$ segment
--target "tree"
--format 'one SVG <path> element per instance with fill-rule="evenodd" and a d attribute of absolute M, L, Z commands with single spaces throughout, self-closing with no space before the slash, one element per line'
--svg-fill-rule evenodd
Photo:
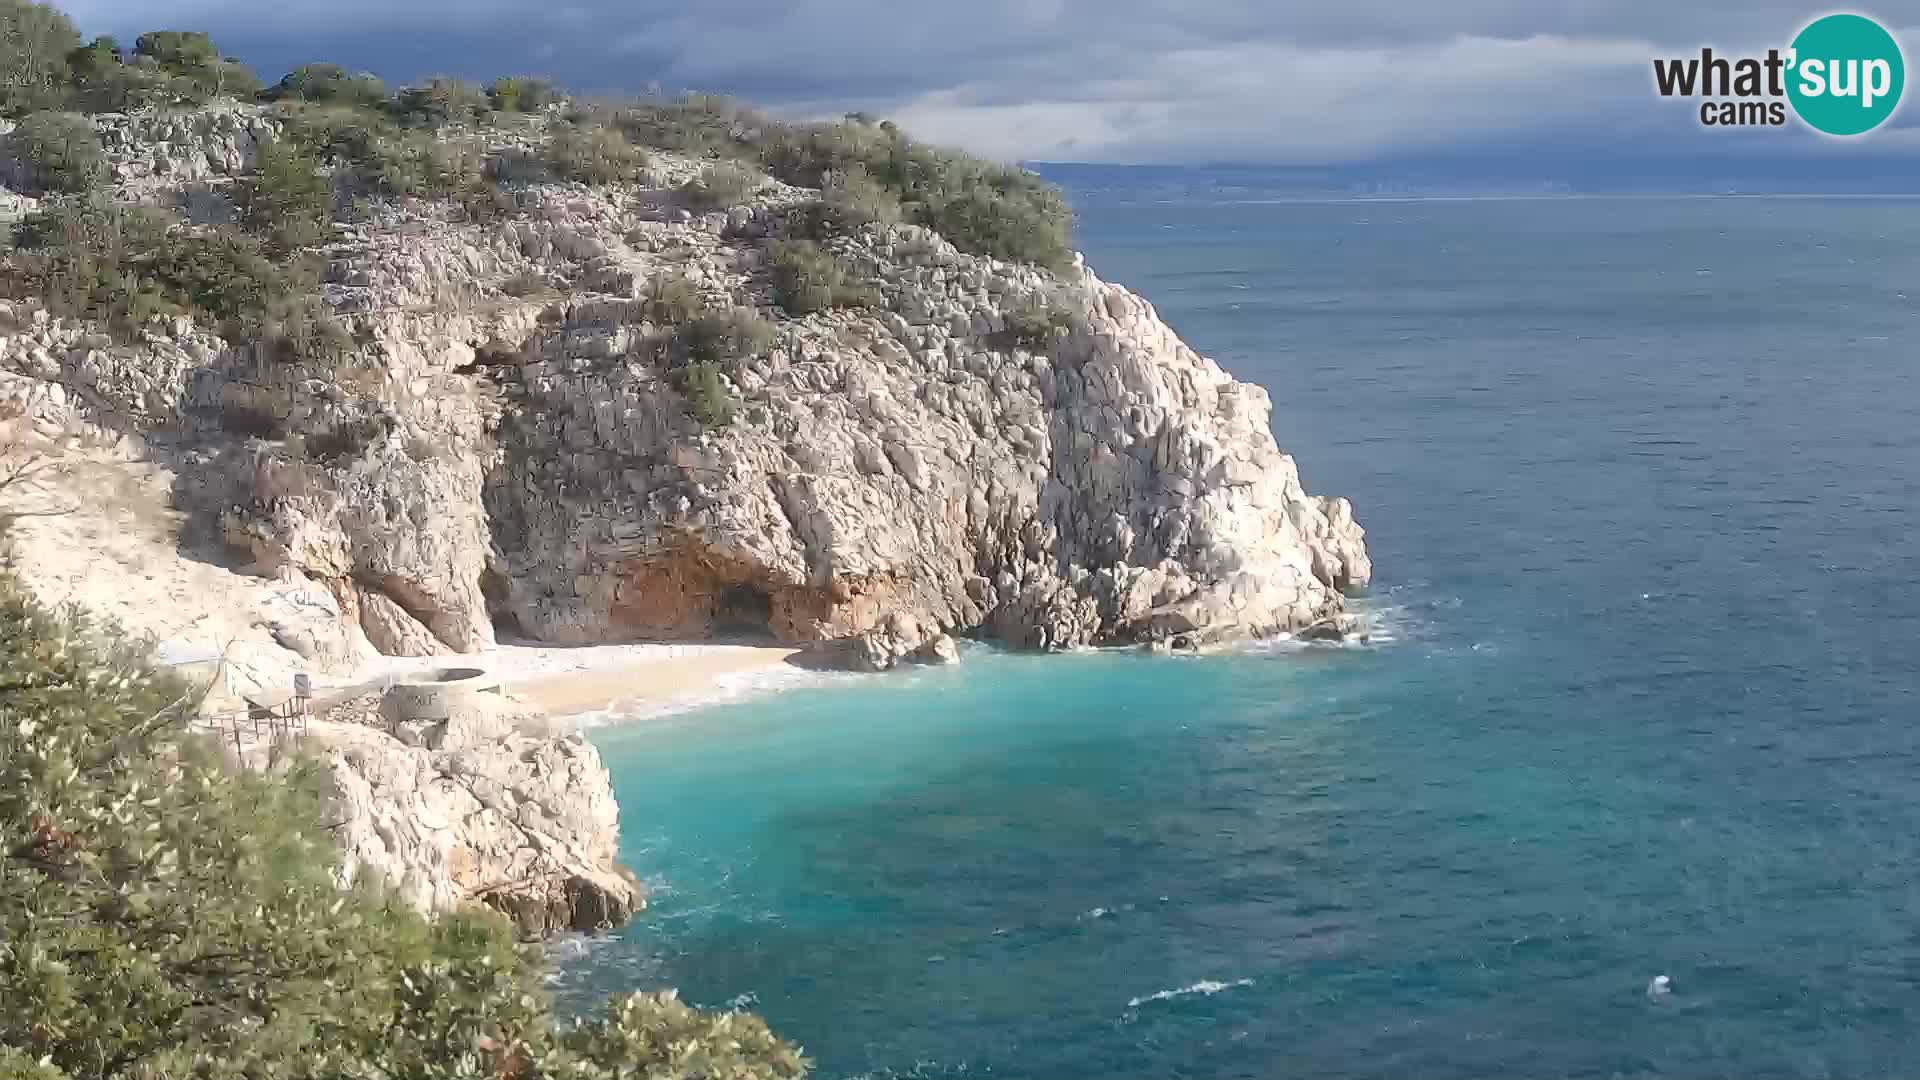
<path fill-rule="evenodd" d="M 493 110 L 504 112 L 534 113 L 547 106 L 561 101 L 561 95 L 553 84 L 543 79 L 528 77 L 502 77 L 494 81 L 486 91 Z"/>
<path fill-rule="evenodd" d="M 478 120 L 489 108 L 487 96 L 460 80 L 437 75 L 422 86 L 404 88 L 396 97 L 395 113 L 402 124 L 414 127 L 439 128 L 449 124 L 468 123 Z"/>
<path fill-rule="evenodd" d="M 0 0 L 0 111 L 12 116 L 61 104 L 68 75 L 67 55 L 80 46 L 79 34 L 67 17 L 51 5 L 23 0 Z"/>
<path fill-rule="evenodd" d="M 237 186 L 236 201 L 241 225 L 266 240 L 270 250 L 283 255 L 309 247 L 324 239 L 331 230 L 334 191 L 331 180 L 321 173 L 318 161 L 291 140 L 276 139 L 262 144 L 256 154 L 253 172 Z"/>
<path fill-rule="evenodd" d="M 302 66 L 293 70 L 264 95 L 270 99 L 331 103 L 364 108 L 371 108 L 384 104 L 389 96 L 384 84 L 378 77 L 368 73 L 350 74 L 338 64 L 316 63 Z"/>
<path fill-rule="evenodd" d="M 603 185 L 639 180 L 649 162 L 645 152 L 634 146 L 617 130 L 609 127 L 593 126 L 583 129 L 568 125 L 550 139 L 547 155 L 548 163 L 558 177 L 589 185 Z"/>
<path fill-rule="evenodd" d="M 220 61 L 220 55 L 207 33 L 194 31 L 156 31 L 139 35 L 135 44 L 135 55 L 149 58 L 165 70 L 174 74 L 190 74 L 210 70 Z"/>
<path fill-rule="evenodd" d="M 35 603 L 11 574 L 0 570 L 0 1001 L 0 1075 L 38 1078 L 371 1077 L 607 1080 L 640 1076 L 670 1080 L 796 1080 L 807 1071 L 803 1057 L 749 1015 L 692 1010 L 668 995 L 635 995 L 612 1004 L 604 1016 L 573 1026 L 557 1023 L 543 999 L 537 970 L 519 950 L 504 919 L 483 910 L 428 921 L 370 888 L 340 891 L 333 880 L 335 849 L 323 822 L 323 773 L 314 763 L 289 755 L 272 774 L 228 771 L 215 747 L 185 728 L 197 701 L 192 687 L 149 668 L 139 652 L 74 616 L 56 616 Z"/>
<path fill-rule="evenodd" d="M 77 81 L 98 78 L 122 63 L 121 51 L 116 40 L 110 36 L 98 36 L 90 42 L 71 51 L 66 58 L 72 77 Z"/>
<path fill-rule="evenodd" d="M 881 299 L 873 288 L 851 280 L 841 262 L 815 242 L 804 239 L 775 241 L 769 247 L 769 260 L 778 303 L 791 314 L 802 316 L 836 307 L 876 306 Z"/>
<path fill-rule="evenodd" d="M 172 77 L 171 87 L 178 96 L 201 101 L 218 95 L 251 96 L 262 89 L 259 79 L 249 68 L 235 61 L 223 58 L 208 35 L 197 31 L 156 31 L 142 34 L 136 39 L 134 53 Z"/>
<path fill-rule="evenodd" d="M 42 192 L 79 193 L 95 187 L 107 177 L 107 160 L 94 126 L 84 117 L 74 113 L 36 112 L 22 118 L 11 137 L 19 156 L 32 167 L 35 185 Z"/>

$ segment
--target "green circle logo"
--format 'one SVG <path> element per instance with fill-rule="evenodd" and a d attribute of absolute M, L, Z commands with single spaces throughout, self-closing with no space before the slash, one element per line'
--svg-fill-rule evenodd
<path fill-rule="evenodd" d="M 1810 126 L 1828 135 L 1851 136 L 1868 132 L 1890 117 L 1899 103 L 1904 86 L 1904 59 L 1896 39 L 1874 20 L 1855 14 L 1834 14 L 1820 18 L 1804 28 L 1792 42 L 1788 96 L 1796 113 Z"/>

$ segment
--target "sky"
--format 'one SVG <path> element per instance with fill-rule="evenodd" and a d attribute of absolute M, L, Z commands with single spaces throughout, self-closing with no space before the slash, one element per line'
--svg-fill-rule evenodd
<path fill-rule="evenodd" d="M 1832 172 L 1920 163 L 1920 107 L 1911 103 L 1872 135 L 1844 143 L 1800 130 L 1715 131 L 1701 127 L 1694 103 L 1660 99 L 1653 90 L 1652 58 L 1696 54 L 1702 45 L 1744 55 L 1786 46 L 1800 26 L 1832 9 L 1776 0 L 771 0 L 189 0 L 67 0 L 64 6 L 87 34 L 112 33 L 126 41 L 148 29 L 206 29 L 221 47 L 272 78 L 299 63 L 326 58 L 400 83 L 435 73 L 478 79 L 506 73 L 542 74 L 579 91 L 701 90 L 728 93 L 788 116 L 831 116 L 855 109 L 894 119 L 916 134 L 1005 160 L 1164 163 L 1240 162 L 1298 166 L 1455 159 L 1517 169 L 1534 160 L 1670 160 L 1697 166 L 1720 158 Z M 1860 9 L 1894 31 L 1907 55 L 1920 61 L 1920 0 L 1876 0 Z"/>

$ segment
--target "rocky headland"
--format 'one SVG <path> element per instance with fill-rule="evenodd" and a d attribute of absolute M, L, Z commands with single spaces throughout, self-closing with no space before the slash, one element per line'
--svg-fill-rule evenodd
<path fill-rule="evenodd" d="M 758 173 L 721 198 L 709 159 L 657 147 L 620 177 L 586 184 L 547 164 L 574 126 L 559 107 L 434 133 L 437 145 L 475 160 L 486 194 L 366 192 L 330 157 L 333 218 L 312 244 L 334 349 L 279 348 L 190 310 L 109 322 L 27 288 L 0 306 L 0 397 L 15 444 L 45 454 L 73 477 L 63 515 L 16 529 L 15 562 L 29 586 L 82 558 L 94 590 L 179 573 L 192 608 L 122 613 L 167 650 L 189 620 L 211 620 L 235 700 L 277 702 L 295 670 L 353 684 L 384 656 L 452 656 L 493 647 L 498 633 L 557 645 L 759 636 L 808 649 L 818 662 L 867 670 L 952 658 L 957 635 L 1042 650 L 1346 632 L 1344 594 L 1370 578 L 1363 534 L 1346 499 L 1311 496 L 1269 429 L 1270 397 L 1189 349 L 1144 300 L 1071 259 L 1048 268 L 961 250 L 930 227 L 880 219 L 822 233 L 805 225 L 823 192 Z M 492 902 L 535 931 L 614 924 L 639 902 L 636 885 L 614 862 L 616 814 L 606 771 L 590 745 L 500 701 L 432 731 L 409 730 L 368 700 L 312 730 L 335 775 L 348 874 L 377 872 L 423 908 Z M 272 106 L 219 102 L 196 108 L 92 116 L 105 161 L 95 200 L 175 214 L 175 232 L 229 228 L 257 195 L 256 162 L 300 120 Z M 796 302 L 791 244 L 805 233 L 852 301 Z M 50 205 L 14 139 L 0 215 L 22 218 Z"/>

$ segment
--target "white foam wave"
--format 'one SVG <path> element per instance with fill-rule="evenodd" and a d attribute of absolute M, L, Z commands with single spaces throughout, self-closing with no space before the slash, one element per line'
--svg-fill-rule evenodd
<path fill-rule="evenodd" d="M 1170 1000 L 1189 995 L 1199 995 L 1212 996 L 1231 989 L 1252 986 L 1254 981 L 1248 977 L 1227 982 L 1222 982 L 1211 980 L 1203 980 L 1182 988 L 1170 990 L 1164 990 L 1144 996 L 1131 999 L 1128 1003 L 1128 1008 L 1136 1008 L 1152 1002 Z"/>
<path fill-rule="evenodd" d="M 570 718 L 576 726 L 583 729 L 679 716 L 718 705 L 735 703 L 794 689 L 862 681 L 877 678 L 871 674 L 817 670 L 787 665 L 720 675 L 698 693 L 661 700 L 628 699 L 616 701 L 605 708 L 582 713 Z"/>

